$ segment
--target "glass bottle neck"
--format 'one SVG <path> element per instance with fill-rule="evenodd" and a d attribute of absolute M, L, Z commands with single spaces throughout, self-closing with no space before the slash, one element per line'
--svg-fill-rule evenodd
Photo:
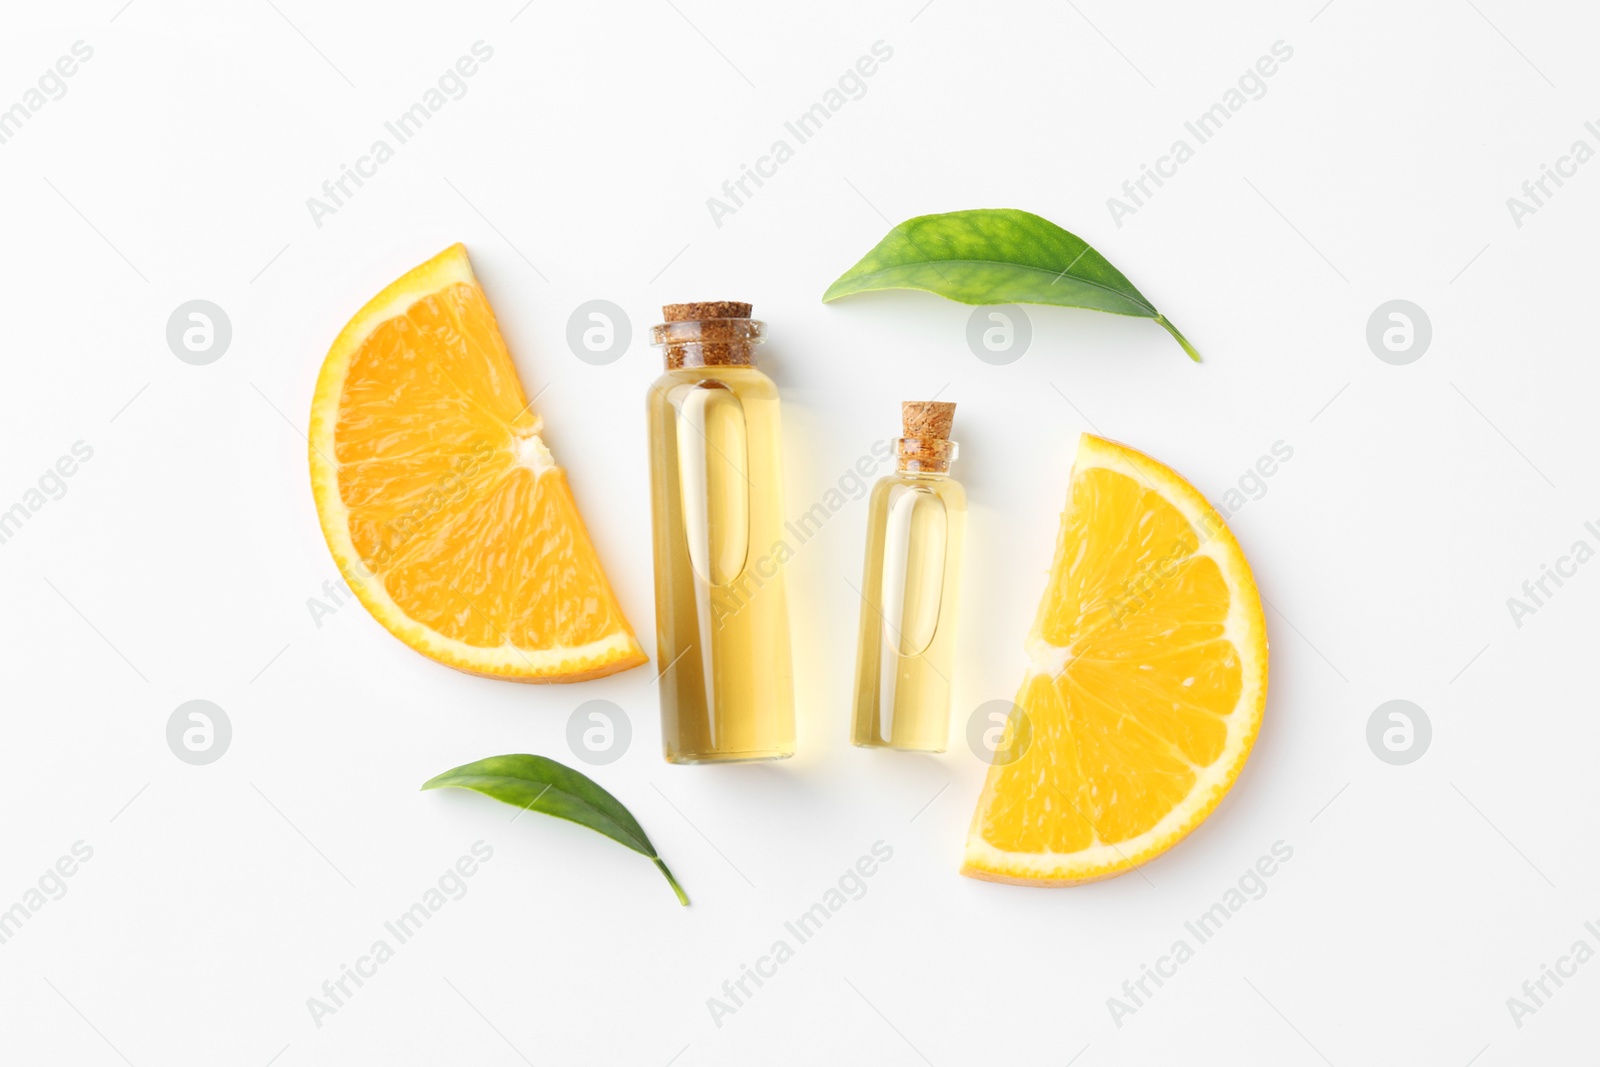
<path fill-rule="evenodd" d="M 754 346 L 764 341 L 764 323 L 748 319 L 702 319 L 664 323 L 652 328 L 652 343 L 662 349 L 665 369 L 670 370 L 707 366 L 752 366 Z"/>
<path fill-rule="evenodd" d="M 895 440 L 895 451 L 898 471 L 923 476 L 948 477 L 950 468 L 959 450 L 955 442 L 947 439 L 923 437 L 904 437 Z"/>

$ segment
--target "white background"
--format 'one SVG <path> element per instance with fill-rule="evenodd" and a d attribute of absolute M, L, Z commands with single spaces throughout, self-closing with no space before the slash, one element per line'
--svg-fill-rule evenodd
<path fill-rule="evenodd" d="M 0 1059 L 12 1064 L 337 1064 L 1156 1063 L 1511 1064 L 1591 1059 L 1600 962 L 1586 965 L 1518 1028 L 1505 1002 L 1600 920 L 1594 656 L 1600 563 L 1589 564 L 1518 628 L 1505 602 L 1598 521 L 1593 304 L 1600 163 L 1589 164 L 1518 228 L 1505 201 L 1600 119 L 1594 13 L 1581 5 L 1479 1 L 1183 4 L 814 3 L 777 10 L 706 0 L 627 4 L 109 1 L 14 8 L 0 37 L 0 108 L 12 105 L 79 39 L 94 55 L 0 151 L 6 346 L 0 508 L 16 503 L 80 439 L 95 454 L 0 552 L 5 678 L 0 909 L 15 903 L 79 839 L 94 855 L 0 952 Z M 771 327 L 763 363 L 784 389 L 788 508 L 798 516 L 896 423 L 898 401 L 934 393 L 958 401 L 959 467 L 973 503 L 952 751 L 937 759 L 855 750 L 846 742 L 864 503 L 846 506 L 791 562 L 800 753 L 784 765 L 676 769 L 661 761 L 652 667 L 573 687 L 525 687 L 453 673 L 408 651 L 353 605 L 315 623 L 307 604 L 336 573 L 316 527 L 302 437 L 321 356 L 345 319 L 389 280 L 458 239 L 466 244 L 577 495 L 624 608 L 649 649 L 652 625 L 643 393 L 660 364 L 643 340 L 663 301 L 744 298 Z M 983 767 L 958 739 L 970 710 L 1015 689 L 1078 433 L 1093 428 L 1169 462 L 1216 501 L 1280 440 L 1294 455 L 1231 521 L 1267 597 L 1273 671 L 1264 729 L 1234 793 L 1191 839 L 1141 873 L 1051 892 L 982 884 L 955 874 Z M 968 309 L 921 293 L 872 294 L 824 307 L 820 292 L 899 220 L 922 213 L 998 205 L 1031 209 L 1082 235 L 1122 268 L 1207 356 L 1193 366 L 1155 324 L 1058 308 L 1032 308 L 1033 347 L 1009 367 L 980 363 L 964 341 Z M 568 760 L 567 717 L 588 698 L 613 699 L 632 717 L 634 746 L 595 776 L 634 810 L 694 900 L 682 910 L 647 862 L 590 832 L 460 793 L 418 793 L 429 775 L 490 753 L 529 751 Z M 480 838 L 495 854 L 451 903 L 319 1029 L 305 1004 Z M 479 39 L 494 56 L 416 138 L 319 228 L 305 205 Z M 716 227 L 704 204 L 881 39 L 894 57 L 749 203 Z M 1105 203 L 1281 39 L 1294 58 L 1144 206 L 1115 226 Z M 879 839 L 894 858 L 737 1013 L 715 1026 L 706 1005 Z M 1280 839 L 1294 857 L 1135 1014 L 1114 1024 L 1108 1002 Z M 1364 740 L 1368 715 L 1394 697 L 1417 701 L 1433 721 L 1432 748 L 1409 767 L 1380 763 Z M 216 301 L 232 319 L 232 347 L 209 367 L 180 363 L 164 341 L 168 314 L 194 297 Z M 568 314 L 594 297 L 628 309 L 635 343 L 609 367 L 581 363 L 565 345 Z M 220 762 L 186 766 L 166 746 L 168 715 L 195 697 L 226 708 L 235 736 Z M 1364 340 L 1368 315 L 1395 297 L 1426 309 L 1434 341 L 1409 367 L 1379 362 Z"/>

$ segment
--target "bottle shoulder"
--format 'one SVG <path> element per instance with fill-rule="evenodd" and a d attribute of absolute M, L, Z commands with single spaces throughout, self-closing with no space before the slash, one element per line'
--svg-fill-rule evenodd
<path fill-rule="evenodd" d="M 933 475 L 922 473 L 895 471 L 883 476 L 874 486 L 870 500 L 874 507 L 886 507 L 896 498 L 905 492 L 918 490 L 932 493 L 940 499 L 948 510 L 964 513 L 966 506 L 966 493 L 961 483 L 946 475 Z"/>
<path fill-rule="evenodd" d="M 664 371 L 652 384 L 652 393 L 666 393 L 677 387 L 711 381 L 718 382 L 728 387 L 743 399 L 777 399 L 778 393 L 775 383 L 757 367 L 745 365 L 688 367 Z"/>

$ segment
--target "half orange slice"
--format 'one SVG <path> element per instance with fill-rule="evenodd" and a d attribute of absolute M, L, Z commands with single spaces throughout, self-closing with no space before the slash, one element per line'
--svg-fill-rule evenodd
<path fill-rule="evenodd" d="M 1080 440 L 1048 587 L 1028 639 L 1029 669 L 1001 737 L 969 831 L 962 873 L 973 877 L 1026 885 L 1071 885 L 1121 874 L 1172 848 L 1210 814 L 1237 778 L 1259 730 L 1267 689 L 1267 642 L 1259 595 L 1239 544 L 1201 493 L 1169 468 L 1130 448 L 1086 434 Z"/>
<path fill-rule="evenodd" d="M 464 246 L 457 244 L 393 282 L 357 313 L 338 335 L 322 366 L 312 406 L 309 437 L 312 486 L 324 536 L 343 577 L 373 617 L 413 650 L 464 671 L 529 682 L 563 682 L 603 676 L 647 661 L 600 566 L 566 478 L 540 436 L 542 422 L 531 410 L 487 299 L 472 271 Z"/>

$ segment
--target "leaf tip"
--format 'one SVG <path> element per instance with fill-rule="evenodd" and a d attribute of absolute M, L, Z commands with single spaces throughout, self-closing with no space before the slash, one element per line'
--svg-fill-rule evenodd
<path fill-rule="evenodd" d="M 652 857 L 654 863 L 662 873 L 672 888 L 681 906 L 685 907 L 689 906 L 689 899 L 681 886 L 672 874 L 664 862 L 658 857 Z"/>
<path fill-rule="evenodd" d="M 1199 363 L 1203 362 L 1200 354 L 1179 330 L 1163 315 L 1158 314 L 1155 318 L 1156 322 L 1169 332 L 1193 362 Z"/>

